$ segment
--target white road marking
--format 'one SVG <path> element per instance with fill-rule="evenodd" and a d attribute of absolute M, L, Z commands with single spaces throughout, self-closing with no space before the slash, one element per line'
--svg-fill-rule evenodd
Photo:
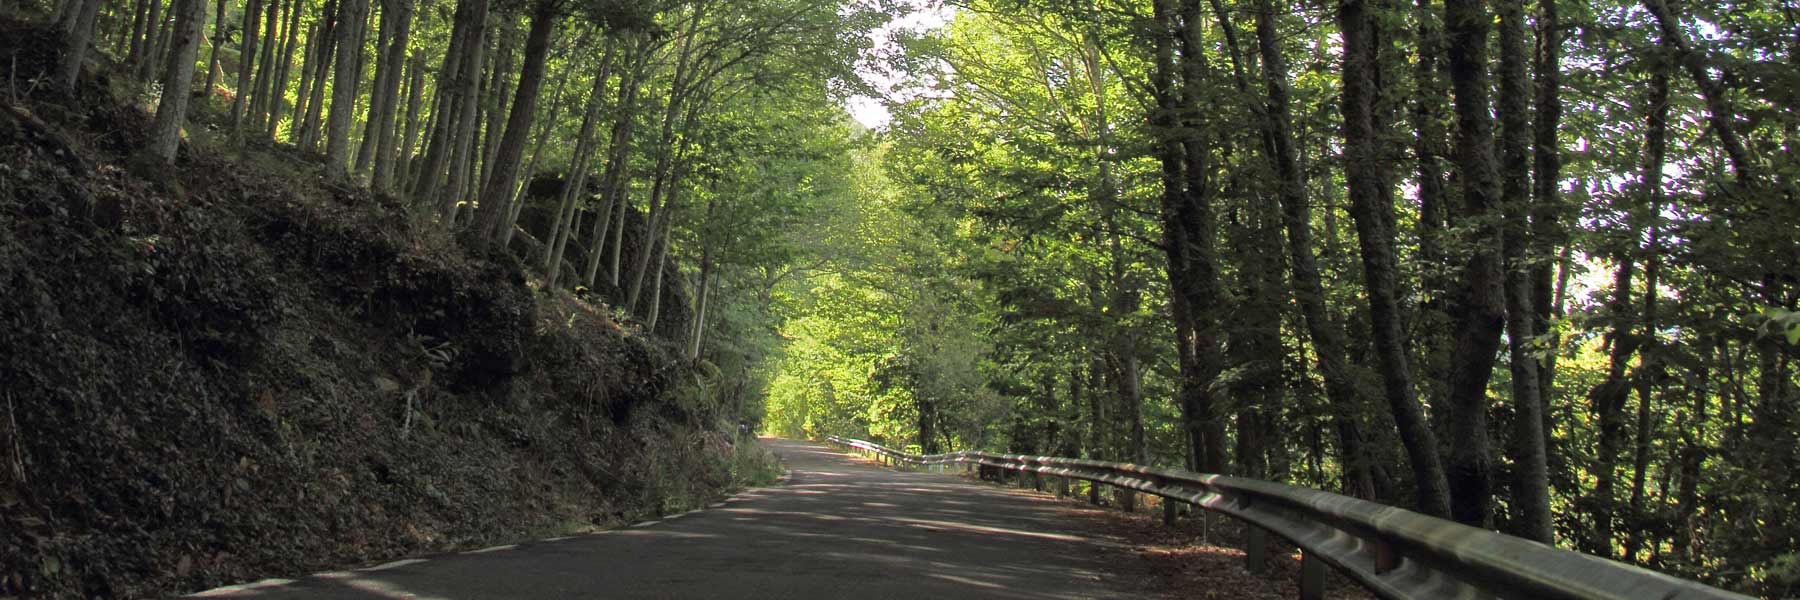
<path fill-rule="evenodd" d="M 567 540 L 572 538 L 566 536 L 564 537 L 559 537 L 547 538 L 541 541 L 546 542 L 553 542 Z"/>
<path fill-rule="evenodd" d="M 660 520 L 651 520 L 649 521 L 641 522 L 633 525 L 630 527 L 637 528 L 645 527 L 657 524 L 663 522 Z"/>
<path fill-rule="evenodd" d="M 294 582 L 294 580 L 272 578 L 250 583 L 221 587 L 197 593 L 190 596 L 195 598 L 220 597 L 242 592 L 283 586 Z"/>
<path fill-rule="evenodd" d="M 427 562 L 426 559 L 403 559 L 366 568 L 360 570 L 366 572 L 388 570 L 405 566 Z"/>
<path fill-rule="evenodd" d="M 479 554 L 486 553 L 509 550 L 517 547 L 516 543 L 511 545 L 503 545 L 465 552 L 465 554 Z"/>

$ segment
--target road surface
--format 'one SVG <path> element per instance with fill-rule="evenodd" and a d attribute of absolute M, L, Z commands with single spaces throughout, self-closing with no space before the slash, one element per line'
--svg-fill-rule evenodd
<path fill-rule="evenodd" d="M 929 599 L 1138 597 L 1144 595 L 1149 576 L 1121 544 L 1054 501 L 1018 491 L 941 474 L 899 472 L 872 465 L 819 444 L 781 440 L 764 440 L 785 462 L 792 474 L 786 485 L 749 491 L 722 505 L 673 518 L 605 532 L 418 559 L 205 592 L 204 597 L 364 599 L 669 598 L 781 598 Z"/>

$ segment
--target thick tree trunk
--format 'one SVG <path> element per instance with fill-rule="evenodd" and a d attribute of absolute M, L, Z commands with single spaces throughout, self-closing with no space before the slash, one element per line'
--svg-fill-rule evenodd
<path fill-rule="evenodd" d="M 1546 543 L 1553 543 L 1543 415 L 1545 407 L 1540 388 L 1539 364 L 1531 345 L 1536 338 L 1530 231 L 1530 178 L 1529 84 L 1526 73 L 1524 0 L 1498 0 L 1501 64 L 1499 103 L 1503 181 L 1501 201 L 1504 209 L 1505 310 L 1514 412 L 1511 449 L 1515 518 L 1511 528 L 1513 535 Z"/>
<path fill-rule="evenodd" d="M 152 157 L 166 165 L 173 162 L 178 150 L 194 71 L 194 65 L 200 41 L 200 31 L 203 20 L 204 0 L 179 0 L 173 10 L 177 15 L 172 46 L 164 72 L 163 89 L 154 118 L 150 143 L 148 150 Z"/>
<path fill-rule="evenodd" d="M 479 240 L 497 243 L 503 250 L 511 239 L 513 228 L 511 205 L 522 155 L 529 136 L 546 67 L 550 40 L 558 20 L 554 0 L 538 0 L 526 42 L 523 68 L 503 137 L 500 141 L 488 181 L 479 198 L 482 231 Z"/>
<path fill-rule="evenodd" d="M 1392 211 L 1393 204 L 1384 160 L 1379 151 L 1375 122 L 1377 24 L 1365 0 L 1347 0 L 1339 4 L 1338 16 L 1344 39 L 1343 102 L 1345 174 L 1358 237 L 1370 307 L 1372 336 L 1386 396 L 1413 472 L 1418 511 L 1435 516 L 1449 516 L 1450 500 L 1445 470 L 1439 458 L 1436 437 L 1417 398 L 1400 319 Z"/>
<path fill-rule="evenodd" d="M 326 175 L 329 180 L 340 182 L 350 182 L 350 131 L 355 119 L 355 104 L 359 94 L 360 72 L 360 58 L 363 48 L 363 30 L 366 19 L 367 0 L 341 0 L 336 36 L 337 53 L 332 83 L 332 100 L 326 122 Z"/>

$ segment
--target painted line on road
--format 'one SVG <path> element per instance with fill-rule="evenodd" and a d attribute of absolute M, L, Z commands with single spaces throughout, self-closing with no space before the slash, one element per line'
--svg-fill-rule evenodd
<path fill-rule="evenodd" d="M 554 542 L 567 540 L 572 538 L 569 536 L 562 537 L 547 538 L 540 541 L 547 542 Z"/>
<path fill-rule="evenodd" d="M 286 579 L 271 578 L 251 583 L 220 587 L 196 593 L 189 596 L 197 598 L 216 597 L 222 597 L 236 593 L 283 586 L 294 583 L 294 580 Z"/>
<path fill-rule="evenodd" d="M 647 527 L 653 525 L 663 522 L 660 520 L 649 520 L 651 521 L 646 521 L 635 524 L 629 527 L 636 528 Z"/>
<path fill-rule="evenodd" d="M 719 501 L 721 502 L 716 502 L 708 505 L 707 508 L 712 509 L 720 508 L 726 506 L 726 501 Z"/>
<path fill-rule="evenodd" d="M 501 551 L 510 550 L 518 547 L 516 543 L 509 545 L 503 545 L 464 552 L 464 554 L 480 554 Z"/>
<path fill-rule="evenodd" d="M 381 571 L 427 562 L 427 559 L 403 559 L 358 570 L 365 572 Z"/>

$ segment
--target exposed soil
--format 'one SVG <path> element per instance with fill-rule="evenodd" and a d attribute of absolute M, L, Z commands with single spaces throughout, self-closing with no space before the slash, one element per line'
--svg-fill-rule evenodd
<path fill-rule="evenodd" d="M 698 505 L 730 486 L 731 436 L 702 374 L 650 337 L 613 322 L 602 307 L 534 290 L 510 255 L 474 256 L 395 198 L 325 184 L 316 158 L 284 147 L 253 147 L 227 156 L 208 149 L 207 101 L 173 169 L 134 159 L 147 138 L 149 116 L 104 64 L 94 67 L 71 96 L 47 88 L 55 36 L 24 23 L 0 18 L 0 52 L 16 92 L 0 95 L 0 597 L 146 597 L 618 523 Z"/>

